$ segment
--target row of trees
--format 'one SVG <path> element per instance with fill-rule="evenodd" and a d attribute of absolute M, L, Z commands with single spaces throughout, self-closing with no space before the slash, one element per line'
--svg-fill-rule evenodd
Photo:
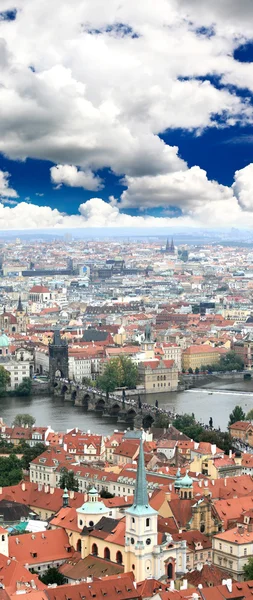
<path fill-rule="evenodd" d="M 123 356 L 111 359 L 106 366 L 103 374 L 97 380 L 97 386 L 107 394 L 114 392 L 116 388 L 120 388 L 125 387 L 129 389 L 134 389 L 138 381 L 138 371 L 137 367 L 130 358 Z"/>

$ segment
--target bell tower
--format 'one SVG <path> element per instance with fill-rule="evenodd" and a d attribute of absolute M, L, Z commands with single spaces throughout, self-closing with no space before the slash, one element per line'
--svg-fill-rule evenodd
<path fill-rule="evenodd" d="M 154 549 L 157 545 L 158 541 L 158 513 L 149 505 L 147 487 L 143 447 L 142 439 L 140 439 L 140 445 L 134 501 L 133 505 L 125 511 L 126 515 L 125 547 L 126 557 L 126 561 L 125 572 L 133 570 L 137 582 L 141 581 L 152 575 L 156 578 L 156 562 L 154 556 Z"/>
<path fill-rule="evenodd" d="M 17 327 L 17 331 L 20 333 L 26 333 L 27 327 L 29 320 L 27 313 L 24 309 L 21 299 L 21 296 L 19 296 L 18 304 L 17 306 L 16 313 Z"/>

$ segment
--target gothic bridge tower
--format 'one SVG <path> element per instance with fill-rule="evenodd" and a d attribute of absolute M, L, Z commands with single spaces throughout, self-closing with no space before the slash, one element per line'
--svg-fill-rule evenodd
<path fill-rule="evenodd" d="M 68 378 L 68 346 L 66 340 L 62 339 L 60 335 L 60 330 L 58 329 L 54 331 L 54 335 L 53 340 L 51 344 L 49 344 L 49 373 L 50 383 L 54 385 L 55 378 L 59 377 Z"/>

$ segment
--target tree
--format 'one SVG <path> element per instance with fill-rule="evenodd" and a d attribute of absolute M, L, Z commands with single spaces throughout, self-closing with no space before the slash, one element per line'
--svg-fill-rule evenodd
<path fill-rule="evenodd" d="M 23 475 L 22 470 L 22 463 L 14 453 L 7 457 L 0 457 L 0 486 L 2 487 L 6 486 L 15 485 L 19 483 L 22 479 Z"/>
<path fill-rule="evenodd" d="M 19 444 L 19 446 L 22 446 L 22 451 L 23 455 L 21 460 L 23 469 L 28 470 L 29 470 L 30 463 L 36 458 L 42 454 L 46 449 L 45 445 L 44 444 L 39 442 L 32 447 L 27 444 L 27 443 L 23 444 Z"/>
<path fill-rule="evenodd" d="M 22 397 L 23 396 L 27 396 L 31 395 L 32 389 L 32 382 L 30 378 L 24 378 L 22 383 L 17 387 L 15 391 L 15 395 L 18 396 Z"/>
<path fill-rule="evenodd" d="M 229 422 L 228 424 L 229 426 L 233 424 L 238 421 L 244 421 L 245 419 L 245 414 L 241 406 L 237 405 L 229 416 Z"/>
<path fill-rule="evenodd" d="M 199 373 L 199 369 L 197 366 L 195 369 L 195 374 L 198 375 Z"/>
<path fill-rule="evenodd" d="M 251 420 L 249 421 L 253 420 L 253 409 L 252 409 L 247 413 L 246 418 L 246 420 Z"/>
<path fill-rule="evenodd" d="M 222 450 L 228 455 L 230 450 L 232 447 L 233 441 L 231 436 L 228 432 L 216 431 L 210 431 L 203 429 L 199 436 L 198 442 L 208 442 L 215 445 Z"/>
<path fill-rule="evenodd" d="M 1 364 L 0 369 L 0 395 L 3 395 L 6 390 L 6 388 L 10 381 L 10 374 Z"/>
<path fill-rule="evenodd" d="M 230 351 L 220 357 L 220 359 L 216 366 L 214 364 L 214 369 L 218 371 L 218 370 L 223 372 L 226 371 L 235 371 L 233 370 L 239 371 L 244 369 L 244 363 L 241 357 L 234 352 L 235 351 Z"/>
<path fill-rule="evenodd" d="M 66 579 L 58 570 L 56 567 L 52 567 L 47 569 L 47 570 L 44 574 L 39 576 L 39 578 L 45 585 L 56 584 L 60 586 L 61 585 L 65 584 L 67 580 Z"/>
<path fill-rule="evenodd" d="M 65 467 L 61 469 L 61 472 L 59 486 L 62 490 L 63 489 L 67 488 L 69 490 L 78 491 L 78 480 L 75 478 L 74 473 L 72 470 L 67 470 Z"/>
<path fill-rule="evenodd" d="M 36 419 L 31 415 L 26 413 L 21 413 L 16 415 L 12 424 L 15 426 L 24 427 L 26 426 L 31 427 L 35 424 Z"/>
<path fill-rule="evenodd" d="M 249 561 L 243 566 L 244 575 L 244 579 L 247 580 L 252 580 L 253 578 L 253 557 L 251 557 L 247 560 Z"/>
<path fill-rule="evenodd" d="M 123 376 L 123 379 L 121 383 L 121 387 L 125 387 L 130 389 L 134 389 L 136 386 L 138 379 L 138 369 L 137 367 L 129 357 L 121 356 L 119 359 L 121 371 Z"/>
<path fill-rule="evenodd" d="M 190 374 L 193 374 L 193 369 L 190 367 L 188 370 L 189 375 Z"/>
<path fill-rule="evenodd" d="M 103 375 L 98 378 L 97 383 L 98 387 L 104 391 L 108 395 L 112 392 L 119 387 L 126 387 L 131 389 L 135 388 L 138 378 L 138 371 L 137 366 L 133 363 L 131 359 L 127 357 L 117 357 L 110 360 L 107 364 L 104 371 Z"/>
<path fill-rule="evenodd" d="M 186 435 L 190 438 L 196 440 L 194 441 L 199 441 L 199 437 L 203 430 L 203 428 L 200 424 L 196 422 L 194 414 L 190 415 L 189 414 L 185 414 L 183 415 L 179 415 L 173 422 L 173 426 Z"/>
<path fill-rule="evenodd" d="M 158 413 L 155 418 L 155 420 L 153 424 L 153 427 L 157 428 L 166 429 L 168 428 L 170 422 L 169 418 L 166 414 L 162 413 Z"/>
<path fill-rule="evenodd" d="M 94 383 L 96 383 L 91 379 L 87 377 L 83 377 L 82 380 L 82 384 L 90 387 L 94 387 Z"/>
<path fill-rule="evenodd" d="M 101 498 L 103 498 L 107 499 L 115 497 L 115 494 L 111 494 L 111 493 L 104 489 L 102 489 L 100 495 Z"/>

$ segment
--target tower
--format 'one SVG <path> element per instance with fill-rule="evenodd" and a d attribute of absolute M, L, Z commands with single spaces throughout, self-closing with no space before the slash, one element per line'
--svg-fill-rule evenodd
<path fill-rule="evenodd" d="M 19 296 L 18 304 L 17 306 L 16 313 L 17 327 L 17 331 L 20 333 L 26 333 L 28 320 L 28 316 L 26 311 L 24 309 L 23 304 L 22 306 L 21 296 Z"/>
<path fill-rule="evenodd" d="M 165 250 L 166 253 L 170 252 L 170 248 L 169 239 L 167 238 Z"/>
<path fill-rule="evenodd" d="M 54 332 L 53 342 L 49 346 L 49 376 L 51 384 L 53 384 L 56 377 L 68 378 L 68 346 L 66 340 L 63 340 L 60 335 L 60 330 L 56 329 Z"/>
<path fill-rule="evenodd" d="M 175 248 L 173 239 L 172 237 L 170 248 L 170 252 L 171 254 L 175 254 Z"/>
<path fill-rule="evenodd" d="M 126 559 L 125 572 L 133 570 L 137 582 L 141 581 L 152 575 L 158 577 L 157 566 L 158 564 L 155 558 L 154 550 L 158 542 L 158 513 L 149 505 L 143 447 L 142 439 L 140 439 L 140 446 L 135 490 L 134 497 L 134 504 L 125 511 L 126 515 L 125 545 Z"/>

